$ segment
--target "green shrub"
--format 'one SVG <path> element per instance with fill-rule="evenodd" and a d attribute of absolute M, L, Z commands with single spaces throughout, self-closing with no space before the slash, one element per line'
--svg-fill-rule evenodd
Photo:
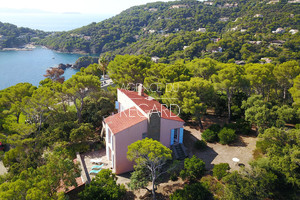
<path fill-rule="evenodd" d="M 209 191 L 202 183 L 199 182 L 194 184 L 189 185 L 185 185 L 183 189 L 177 189 L 174 193 L 170 195 L 170 200 L 205 200 L 212 199 L 212 195 Z"/>
<path fill-rule="evenodd" d="M 225 124 L 224 127 L 227 128 L 235 130 L 237 129 L 237 125 L 234 123 L 228 123 L 230 124 Z"/>
<path fill-rule="evenodd" d="M 235 130 L 227 128 L 223 128 L 219 133 L 218 136 L 220 140 L 220 143 L 224 145 L 225 144 L 229 144 L 233 142 L 236 138 Z"/>
<path fill-rule="evenodd" d="M 209 175 L 202 177 L 201 180 L 200 180 L 204 187 L 208 189 L 210 192 L 214 194 L 214 197 L 218 197 L 213 199 L 223 199 L 219 197 L 225 196 L 224 195 L 224 192 L 225 186 L 214 178 L 213 176 Z"/>
<path fill-rule="evenodd" d="M 90 151 L 90 145 L 85 143 L 81 143 L 77 144 L 74 144 L 68 147 L 67 146 L 67 150 L 72 157 L 76 157 L 76 152 L 83 153 L 88 151 L 89 149 Z"/>
<path fill-rule="evenodd" d="M 236 122 L 236 129 L 235 129 L 237 134 L 245 134 L 247 135 L 251 133 L 251 126 L 250 122 L 247 121 L 243 119 L 238 119 Z"/>
<path fill-rule="evenodd" d="M 126 193 L 126 189 L 124 185 L 117 184 L 117 178 L 116 176 L 111 170 L 107 169 L 102 169 L 92 180 L 89 184 L 85 185 L 85 187 L 83 191 L 79 193 L 79 196 L 81 200 L 92 200 L 90 199 L 97 200 L 107 199 L 112 200 L 118 200 L 123 198 Z"/>
<path fill-rule="evenodd" d="M 209 129 L 215 132 L 216 133 L 217 133 L 221 130 L 221 126 L 218 124 L 213 124 L 207 129 Z"/>
<path fill-rule="evenodd" d="M 203 140 L 197 140 L 194 145 L 195 148 L 199 150 L 202 150 L 206 148 L 207 146 L 206 142 Z"/>
<path fill-rule="evenodd" d="M 170 179 L 170 180 L 175 181 L 179 180 L 178 179 L 178 176 L 175 172 L 171 174 Z"/>
<path fill-rule="evenodd" d="M 184 180 L 186 179 L 190 181 L 191 182 L 195 182 L 203 176 L 205 169 L 205 162 L 202 160 L 198 158 L 197 158 L 194 154 L 192 158 L 186 158 L 184 162 L 184 168 L 180 173 L 180 177 Z"/>
<path fill-rule="evenodd" d="M 228 172 L 227 172 L 230 168 L 228 163 L 219 163 L 221 164 L 214 165 L 213 172 L 213 176 L 217 177 L 218 180 L 222 179 L 222 178 L 228 174 Z"/>
<path fill-rule="evenodd" d="M 296 124 L 295 127 L 296 129 L 300 129 L 300 124 Z"/>
<path fill-rule="evenodd" d="M 207 142 L 215 142 L 219 139 L 218 138 L 217 132 L 215 132 L 209 129 L 206 129 L 202 134 L 201 136 L 202 138 L 203 139 Z"/>

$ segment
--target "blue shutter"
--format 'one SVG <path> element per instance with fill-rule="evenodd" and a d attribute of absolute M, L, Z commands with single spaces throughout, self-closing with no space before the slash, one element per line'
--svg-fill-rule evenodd
<path fill-rule="evenodd" d="M 174 143 L 174 129 L 171 129 L 171 143 L 169 144 L 173 145 Z"/>
<path fill-rule="evenodd" d="M 117 109 L 118 111 L 119 107 L 119 102 L 117 101 L 115 101 L 115 109 Z"/>
<path fill-rule="evenodd" d="M 179 143 L 183 143 L 183 128 L 180 128 L 179 141 Z"/>

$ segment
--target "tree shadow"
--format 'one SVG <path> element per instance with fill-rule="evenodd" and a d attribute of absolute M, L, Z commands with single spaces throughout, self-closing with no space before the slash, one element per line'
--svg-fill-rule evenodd
<path fill-rule="evenodd" d="M 156 200 L 164 200 L 169 199 L 169 196 L 167 195 L 163 195 L 162 193 L 156 192 Z M 147 193 L 139 198 L 139 199 L 144 200 L 152 200 L 153 198 L 152 193 L 147 191 Z"/>
<path fill-rule="evenodd" d="M 122 199 L 121 197 L 121 200 L 136 199 L 138 197 L 133 193 L 135 192 L 127 190 L 125 195 Z"/>
<path fill-rule="evenodd" d="M 190 131 L 185 130 L 184 135 L 184 144 L 188 151 L 189 157 L 192 157 L 192 155 L 196 155 L 197 157 L 201 159 L 205 162 L 205 166 L 207 170 L 211 170 L 213 167 L 212 161 L 215 159 L 218 154 L 214 149 L 208 146 L 201 150 L 199 150 L 194 147 L 195 145 L 195 143 L 198 139 L 194 136 L 192 135 Z"/>
<path fill-rule="evenodd" d="M 229 146 L 242 147 L 246 147 L 247 145 L 240 134 L 239 136 L 238 134 L 237 138 L 233 143 L 229 144 Z"/>

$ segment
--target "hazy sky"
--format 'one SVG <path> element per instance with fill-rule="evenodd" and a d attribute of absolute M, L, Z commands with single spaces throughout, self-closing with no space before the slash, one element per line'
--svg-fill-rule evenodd
<path fill-rule="evenodd" d="M 0 8 L 28 9 L 36 9 L 45 11 L 58 12 L 75 12 L 86 13 L 109 14 L 117 14 L 126 9 L 133 6 L 138 5 L 145 4 L 150 2 L 163 1 L 169 1 L 167 0 L 43 0 L 3 0 L 0 4 Z"/>

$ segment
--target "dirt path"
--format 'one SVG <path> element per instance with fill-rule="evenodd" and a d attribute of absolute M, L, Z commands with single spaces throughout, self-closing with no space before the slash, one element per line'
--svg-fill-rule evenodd
<path fill-rule="evenodd" d="M 0 161 L 0 175 L 4 175 L 3 174 L 7 173 L 7 170 L 4 166 L 2 161 Z"/>

